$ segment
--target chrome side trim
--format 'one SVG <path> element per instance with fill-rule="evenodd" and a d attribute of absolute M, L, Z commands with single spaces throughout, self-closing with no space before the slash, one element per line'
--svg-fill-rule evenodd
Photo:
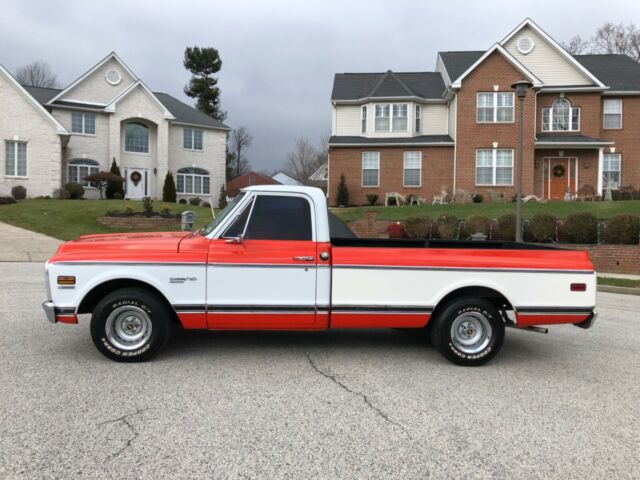
<path fill-rule="evenodd" d="M 540 269 L 494 268 L 454 267 L 440 267 L 418 266 L 410 266 L 392 265 L 386 266 L 370 265 L 334 264 L 332 269 L 359 269 L 382 270 L 405 270 L 428 271 L 465 271 L 488 272 L 524 273 L 542 273 L 565 274 L 587 274 L 592 275 L 595 273 L 591 270 L 558 270 Z"/>
<path fill-rule="evenodd" d="M 47 320 L 51 323 L 56 323 L 55 312 L 55 307 L 52 301 L 46 301 L 42 303 L 42 307 L 45 313 Z"/>

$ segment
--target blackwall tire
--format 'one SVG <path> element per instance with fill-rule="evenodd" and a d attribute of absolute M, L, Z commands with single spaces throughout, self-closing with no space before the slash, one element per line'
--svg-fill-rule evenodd
<path fill-rule="evenodd" d="M 166 343 L 170 335 L 171 314 L 164 302 L 153 293 L 141 288 L 127 288 L 114 291 L 103 298 L 97 305 L 93 312 L 90 328 L 93 342 L 99 351 L 109 359 L 122 362 L 139 362 L 148 360 L 156 354 Z"/>
<path fill-rule="evenodd" d="M 490 302 L 484 299 L 474 298 L 462 298 L 451 302 L 440 311 L 431 326 L 430 335 L 433 344 L 442 355 L 455 364 L 465 366 L 478 366 L 484 364 L 493 358 L 501 349 L 504 339 L 505 327 L 501 316 L 495 306 Z"/>

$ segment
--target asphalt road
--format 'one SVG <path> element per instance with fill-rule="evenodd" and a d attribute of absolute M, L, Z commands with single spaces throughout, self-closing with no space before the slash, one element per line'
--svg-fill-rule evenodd
<path fill-rule="evenodd" d="M 488 366 L 473 369 L 453 366 L 440 357 L 420 334 L 390 330 L 316 333 L 215 333 L 179 332 L 156 360 L 145 364 L 117 364 L 106 359 L 92 346 L 86 317 L 79 326 L 48 325 L 39 306 L 45 295 L 41 264 L 0 263 L 0 478 L 342 478 L 559 478 L 640 478 L 638 455 L 640 444 L 640 297 L 608 294 L 599 295 L 600 319 L 589 332 L 570 326 L 555 327 L 549 335 L 509 330 L 502 353 Z"/>

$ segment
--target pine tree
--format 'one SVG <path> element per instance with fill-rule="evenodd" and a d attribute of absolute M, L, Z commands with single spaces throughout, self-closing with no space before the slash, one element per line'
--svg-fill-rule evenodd
<path fill-rule="evenodd" d="M 163 201 L 167 202 L 176 203 L 177 199 L 176 187 L 172 173 L 168 171 L 165 177 L 163 188 Z"/>
<path fill-rule="evenodd" d="M 227 201 L 227 197 L 225 188 L 224 184 L 221 186 L 219 198 L 218 205 L 219 208 L 223 208 L 227 206 L 228 202 Z"/>
<path fill-rule="evenodd" d="M 226 116 L 226 112 L 221 110 L 220 99 L 220 89 L 217 85 L 218 79 L 213 75 L 220 71 L 222 64 L 218 50 L 214 48 L 201 48 L 196 46 L 186 48 L 184 54 L 183 66 L 193 74 L 187 86 L 185 86 L 184 91 L 187 96 L 197 99 L 196 108 L 200 111 L 222 122 Z"/>
<path fill-rule="evenodd" d="M 107 199 L 119 198 L 120 199 L 124 198 L 124 187 L 122 181 L 112 181 L 107 184 L 105 195 Z M 111 173 L 121 178 L 121 173 L 119 168 L 116 162 L 115 158 L 113 158 L 110 170 L 110 174 Z"/>
<path fill-rule="evenodd" d="M 346 179 L 343 173 L 340 178 L 340 181 L 337 188 L 337 202 L 338 206 L 347 206 L 349 201 L 349 196 L 348 189 L 346 185 Z"/>

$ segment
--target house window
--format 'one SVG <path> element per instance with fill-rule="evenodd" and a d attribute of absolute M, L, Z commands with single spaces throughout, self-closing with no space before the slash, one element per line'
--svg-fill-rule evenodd
<path fill-rule="evenodd" d="M 379 152 L 363 152 L 362 157 L 362 187 L 378 187 L 379 183 Z"/>
<path fill-rule="evenodd" d="M 132 122 L 125 125 L 125 152 L 144 153 L 149 153 L 149 128 L 141 123 Z"/>
<path fill-rule="evenodd" d="M 69 162 L 68 169 L 68 182 L 74 182 L 86 187 L 92 186 L 89 182 L 85 180 L 86 177 L 99 172 L 99 163 L 93 160 L 83 159 L 74 159 Z"/>
<path fill-rule="evenodd" d="M 210 179 L 209 172 L 203 169 L 192 167 L 194 168 L 182 168 L 177 171 L 177 183 L 176 187 L 177 193 L 182 194 L 210 195 Z"/>
<path fill-rule="evenodd" d="M 252 186 L 256 184 L 256 177 L 253 175 L 252 174 L 249 178 L 249 185 Z"/>
<path fill-rule="evenodd" d="M 478 123 L 508 123 L 514 121 L 514 94 L 511 92 L 493 92 L 489 93 L 477 93 L 477 112 L 476 114 Z"/>
<path fill-rule="evenodd" d="M 622 128 L 622 99 L 604 99 L 604 129 L 618 129 Z"/>
<path fill-rule="evenodd" d="M 421 152 L 417 151 L 413 151 L 411 152 L 404 152 L 403 179 L 403 187 L 421 187 Z"/>
<path fill-rule="evenodd" d="M 416 133 L 420 133 L 421 129 L 421 106 L 419 105 L 415 105 L 415 131 Z"/>
<path fill-rule="evenodd" d="M 367 107 L 366 105 L 361 107 L 361 133 L 366 133 L 367 127 Z"/>
<path fill-rule="evenodd" d="M 408 116 L 408 104 L 375 104 L 375 131 L 378 132 L 407 132 Z"/>
<path fill-rule="evenodd" d="M 580 107 L 571 107 L 570 103 L 567 99 L 560 97 L 553 102 L 552 107 L 542 108 L 542 131 L 580 131 Z"/>
<path fill-rule="evenodd" d="M 203 149 L 202 145 L 203 133 L 203 129 L 191 128 L 183 128 L 183 149 L 202 151 Z"/>
<path fill-rule="evenodd" d="M 15 177 L 27 177 L 27 142 L 6 141 L 5 146 L 5 175 Z"/>
<path fill-rule="evenodd" d="M 604 154 L 603 159 L 603 186 L 606 188 L 617 189 L 620 185 L 621 159 L 621 154 Z"/>
<path fill-rule="evenodd" d="M 476 151 L 476 185 L 481 186 L 504 186 L 513 184 L 513 149 L 480 149 Z"/>
<path fill-rule="evenodd" d="M 72 112 L 71 117 L 71 127 L 72 133 L 80 134 L 95 135 L 96 131 L 96 115 L 92 113 Z"/>

